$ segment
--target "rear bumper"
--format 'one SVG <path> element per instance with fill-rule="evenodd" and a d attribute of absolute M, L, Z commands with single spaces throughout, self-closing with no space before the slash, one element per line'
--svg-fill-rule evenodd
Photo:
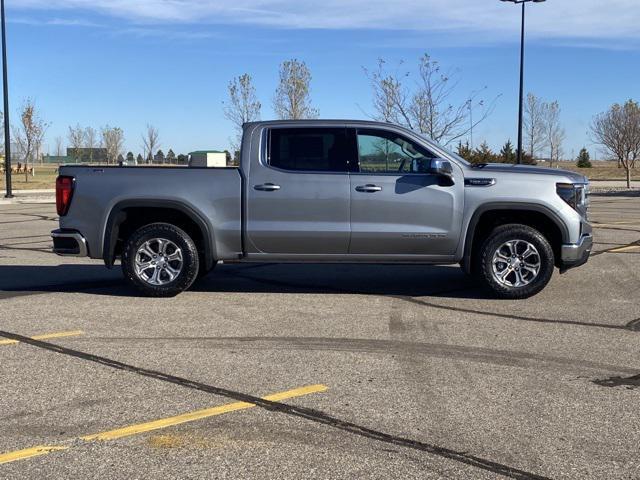
<path fill-rule="evenodd" d="M 577 244 L 568 244 L 562 245 L 561 250 L 560 272 L 563 273 L 569 269 L 581 266 L 587 262 L 591 253 L 593 242 L 593 237 L 591 233 L 588 233 L 583 235 Z"/>
<path fill-rule="evenodd" d="M 86 240 L 79 232 L 72 230 L 59 229 L 51 232 L 51 236 L 53 240 L 53 252 L 59 255 L 63 256 L 88 257 L 88 248 Z"/>

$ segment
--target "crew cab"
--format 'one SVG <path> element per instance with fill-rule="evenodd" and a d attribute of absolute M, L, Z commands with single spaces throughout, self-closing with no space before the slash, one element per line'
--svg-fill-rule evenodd
<path fill-rule="evenodd" d="M 259 121 L 244 125 L 239 168 L 62 166 L 57 181 L 57 205 L 60 228 L 52 232 L 54 253 L 103 259 L 109 269 L 119 258 L 126 280 L 148 296 L 173 296 L 186 289 L 220 262 L 327 262 L 425 264 L 459 264 L 498 297 L 516 299 L 535 295 L 547 285 L 556 267 L 562 272 L 587 262 L 592 246 L 592 230 L 587 217 L 589 185 L 586 177 L 568 171 L 507 164 L 474 165 L 412 131 L 386 123 L 341 120 Z"/>

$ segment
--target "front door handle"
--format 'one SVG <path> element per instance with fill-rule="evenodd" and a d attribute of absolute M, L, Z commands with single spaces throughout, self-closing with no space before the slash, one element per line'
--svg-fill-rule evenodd
<path fill-rule="evenodd" d="M 366 193 L 373 193 L 377 192 L 382 191 L 382 187 L 376 185 L 370 184 L 366 184 L 368 185 L 362 185 L 355 188 L 356 191 Z"/>
<path fill-rule="evenodd" d="M 268 192 L 280 190 L 281 187 L 272 183 L 264 183 L 266 184 L 256 185 L 255 184 L 254 189 L 260 191 L 266 191 Z"/>

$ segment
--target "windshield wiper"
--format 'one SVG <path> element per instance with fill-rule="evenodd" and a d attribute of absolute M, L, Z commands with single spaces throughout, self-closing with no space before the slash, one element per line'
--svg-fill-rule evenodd
<path fill-rule="evenodd" d="M 482 169 L 483 168 L 489 165 L 488 163 L 479 163 L 477 164 L 472 164 L 472 168 Z"/>

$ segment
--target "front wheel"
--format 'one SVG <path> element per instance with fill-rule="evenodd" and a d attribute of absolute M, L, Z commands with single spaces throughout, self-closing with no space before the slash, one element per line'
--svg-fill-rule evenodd
<path fill-rule="evenodd" d="M 195 244 L 189 235 L 181 229 L 173 225 L 164 223 L 156 223 L 141 227 L 133 233 L 124 245 L 122 256 L 122 267 L 125 278 L 137 289 L 147 296 L 158 297 L 172 297 L 189 288 L 197 277 L 199 269 L 199 258 L 197 249 Z"/>
<path fill-rule="evenodd" d="M 554 256 L 553 249 L 544 235 L 534 228 L 525 225 L 515 224 L 510 224 L 496 227 L 484 241 L 476 255 L 476 271 L 482 283 L 499 298 L 508 299 L 524 299 L 535 295 L 545 288 L 552 276 L 554 267 Z"/>

